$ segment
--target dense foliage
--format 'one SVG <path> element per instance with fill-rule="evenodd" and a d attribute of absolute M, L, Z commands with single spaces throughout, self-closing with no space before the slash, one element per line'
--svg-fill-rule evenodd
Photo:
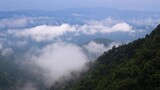
<path fill-rule="evenodd" d="M 101 56 L 96 61 L 90 71 L 76 83 L 72 86 L 71 90 L 137 90 L 160 90 L 160 25 L 158 25 L 156 29 L 152 31 L 150 35 L 146 35 L 146 37 L 141 39 L 136 40 L 128 44 L 119 46 L 118 48 L 114 47 L 110 50 L 106 52 Z"/>

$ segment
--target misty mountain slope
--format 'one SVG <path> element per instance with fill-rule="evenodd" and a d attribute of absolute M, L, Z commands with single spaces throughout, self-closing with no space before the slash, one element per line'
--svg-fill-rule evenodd
<path fill-rule="evenodd" d="M 128 44 L 117 47 L 118 48 L 114 47 L 110 50 L 106 52 L 101 56 L 98 59 L 94 64 L 94 65 L 89 72 L 76 83 L 70 90 L 137 90 L 159 90 L 160 88 L 160 65 L 159 67 L 160 61 L 160 25 L 158 25 L 156 29 L 152 31 L 150 35 L 146 35 L 146 37 L 141 39 L 136 40 Z"/>

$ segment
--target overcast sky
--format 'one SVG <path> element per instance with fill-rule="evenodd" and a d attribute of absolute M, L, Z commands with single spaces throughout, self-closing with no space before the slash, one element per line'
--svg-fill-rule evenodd
<path fill-rule="evenodd" d="M 114 8 L 119 9 L 130 10 L 151 11 L 160 11 L 159 9 L 160 7 L 160 0 L 0 0 L 0 9 L 1 11 L 8 10 L 53 10 L 69 8 L 73 8 L 92 7 L 101 7 Z"/>

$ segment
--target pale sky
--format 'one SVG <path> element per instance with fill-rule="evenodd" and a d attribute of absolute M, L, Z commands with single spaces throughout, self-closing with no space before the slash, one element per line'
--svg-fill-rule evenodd
<path fill-rule="evenodd" d="M 10 10 L 55 10 L 59 9 L 74 8 L 81 8 L 85 7 L 89 8 L 96 7 L 102 7 L 111 8 L 127 10 L 131 10 L 148 11 L 160 11 L 160 0 L 0 0 L 0 9 L 1 11 Z"/>

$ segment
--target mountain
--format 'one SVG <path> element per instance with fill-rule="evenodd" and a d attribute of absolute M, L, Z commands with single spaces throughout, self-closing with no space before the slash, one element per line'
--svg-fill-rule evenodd
<path fill-rule="evenodd" d="M 160 25 L 158 25 L 157 28 L 150 33 L 150 35 L 146 35 L 146 37 L 141 39 L 136 40 L 128 44 L 119 46 L 118 48 L 114 47 L 110 50 L 106 52 L 96 60 L 91 68 L 87 73 L 87 74 L 80 78 L 69 90 L 137 90 L 160 90 L 160 40 Z"/>
<path fill-rule="evenodd" d="M 159 18 L 160 16 L 159 17 L 159 12 L 142 11 L 121 10 L 109 8 L 105 8 L 97 7 L 95 8 L 72 8 L 59 10 L 51 11 L 35 10 L 27 10 L 11 11 L 0 11 L 1 15 L 0 14 L 0 19 L 2 18 L 17 17 L 17 15 L 20 16 L 28 16 L 33 17 L 42 16 L 46 16 L 53 17 L 53 16 L 57 18 L 62 18 L 62 17 L 66 19 L 68 18 L 71 19 L 85 18 L 87 19 L 96 18 L 100 19 L 101 18 L 112 17 L 116 17 L 120 18 L 118 17 L 125 18 L 131 18 L 135 17 L 144 18 L 150 16 L 154 17 L 155 18 Z M 141 17 L 138 16 L 143 16 Z"/>

